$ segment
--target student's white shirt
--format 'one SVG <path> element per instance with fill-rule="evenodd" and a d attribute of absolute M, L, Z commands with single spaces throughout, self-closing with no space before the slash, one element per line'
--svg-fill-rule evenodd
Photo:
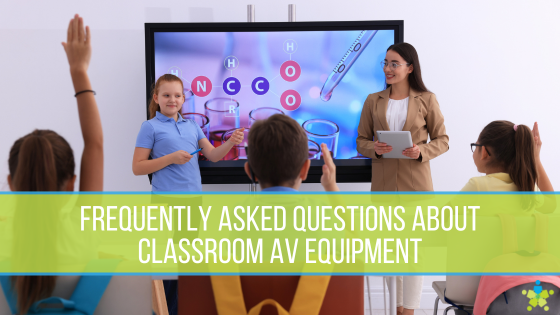
<path fill-rule="evenodd" d="M 401 100 L 397 100 L 389 99 L 386 116 L 390 131 L 402 131 L 403 128 L 406 121 L 408 110 L 409 97 Z"/>

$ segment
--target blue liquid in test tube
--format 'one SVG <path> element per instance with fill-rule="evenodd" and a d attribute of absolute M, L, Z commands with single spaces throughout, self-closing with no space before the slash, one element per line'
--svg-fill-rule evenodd
<path fill-rule="evenodd" d="M 360 34 L 331 73 L 323 85 L 320 96 L 323 101 L 329 101 L 333 91 L 343 78 L 373 38 L 377 32 L 377 30 L 363 30 Z"/>

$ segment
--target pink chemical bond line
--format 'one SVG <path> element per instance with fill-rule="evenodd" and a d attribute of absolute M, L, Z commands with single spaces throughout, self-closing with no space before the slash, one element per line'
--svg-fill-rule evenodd
<path fill-rule="evenodd" d="M 280 68 L 280 75 L 286 82 L 294 82 L 301 76 L 301 66 L 295 61 L 291 60 L 291 55 L 297 51 L 297 41 L 290 39 L 283 42 L 283 48 L 286 53 L 290 55 L 290 60 L 284 62 Z M 233 72 L 239 65 L 238 59 L 234 56 L 227 56 L 224 61 L 224 67 L 231 72 L 231 76 L 225 79 L 222 84 L 222 88 L 226 94 L 232 97 L 240 92 L 242 87 L 241 82 L 233 76 Z M 190 88 L 194 95 L 200 97 L 204 97 L 210 94 L 213 88 L 213 84 L 209 78 L 205 76 L 197 76 L 191 82 Z M 301 95 L 295 90 L 286 90 L 281 94 L 280 99 L 281 106 L 286 110 L 293 111 L 299 108 L 301 104 Z M 263 77 L 256 77 L 251 84 L 251 88 L 254 93 L 258 95 L 264 95 L 269 92 L 270 86 L 270 81 Z M 172 67 L 168 73 L 181 77 L 177 67 Z"/>

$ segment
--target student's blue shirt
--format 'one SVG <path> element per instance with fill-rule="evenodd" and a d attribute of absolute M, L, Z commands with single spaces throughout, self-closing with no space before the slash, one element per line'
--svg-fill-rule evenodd
<path fill-rule="evenodd" d="M 193 152 L 199 148 L 198 141 L 206 137 L 196 122 L 190 119 L 184 119 L 180 114 L 177 121 L 162 114 L 158 110 L 155 117 L 143 123 L 137 138 L 136 147 L 151 149 L 151 158 L 156 159 L 179 150 L 183 150 L 189 153 Z M 198 153 L 187 163 L 181 165 L 177 164 L 171 164 L 160 170 L 153 173 L 152 182 L 152 191 L 156 192 L 173 191 L 202 191 L 200 171 L 198 161 Z"/>
<path fill-rule="evenodd" d="M 270 187 L 263 189 L 262 188 L 262 192 L 298 192 L 298 191 L 292 188 L 283 186 L 272 186 L 274 187 Z"/>

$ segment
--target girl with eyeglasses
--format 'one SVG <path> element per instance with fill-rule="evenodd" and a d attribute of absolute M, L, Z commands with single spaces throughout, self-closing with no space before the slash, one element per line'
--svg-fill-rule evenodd
<path fill-rule="evenodd" d="M 381 63 L 386 78 L 387 90 L 368 95 L 363 107 L 358 129 L 357 152 L 372 159 L 372 191 L 433 191 L 433 187 L 429 161 L 449 150 L 449 140 L 444 124 L 444 118 L 434 94 L 429 91 L 423 83 L 418 55 L 414 47 L 406 42 L 389 46 L 385 58 Z M 419 276 L 397 277 L 397 305 L 399 314 L 414 314 L 414 310 L 420 307 L 423 277 Z M 410 131 L 414 147 L 405 149 L 402 154 L 413 159 L 384 159 L 383 154 L 391 152 L 393 149 L 389 144 L 378 142 L 377 133 L 379 131 Z"/>
<path fill-rule="evenodd" d="M 554 191 L 540 158 L 540 153 L 542 144 L 537 123 L 535 121 L 532 132 L 527 125 L 516 125 L 508 121 L 493 121 L 484 128 L 480 134 L 476 143 L 471 143 L 471 149 L 473 153 L 473 159 L 478 171 L 487 175 L 471 178 L 461 191 Z M 555 207 L 548 207 L 537 209 L 544 211 Z"/>

